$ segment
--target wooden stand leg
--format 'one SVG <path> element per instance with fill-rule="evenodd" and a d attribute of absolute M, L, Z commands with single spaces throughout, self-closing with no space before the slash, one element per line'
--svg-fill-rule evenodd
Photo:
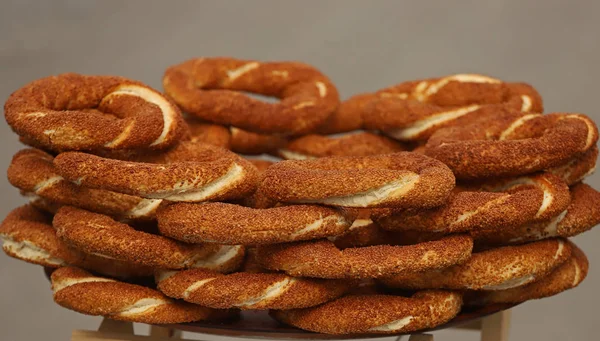
<path fill-rule="evenodd" d="M 130 334 L 134 335 L 133 323 L 129 322 L 118 321 L 110 319 L 104 318 L 101 323 L 98 329 L 99 332 L 116 333 Z"/>
<path fill-rule="evenodd" d="M 152 325 L 154 326 L 150 326 L 150 336 L 153 337 L 169 338 L 174 339 L 180 339 L 181 337 L 181 331 L 170 328 L 164 327 L 156 326 Z"/>
<path fill-rule="evenodd" d="M 414 334 L 410 336 L 408 341 L 434 341 L 434 339 L 433 335 L 429 334 Z"/>
<path fill-rule="evenodd" d="M 481 341 L 508 341 L 509 332 L 510 324 L 510 310 L 506 310 L 482 319 L 481 336 Z"/>

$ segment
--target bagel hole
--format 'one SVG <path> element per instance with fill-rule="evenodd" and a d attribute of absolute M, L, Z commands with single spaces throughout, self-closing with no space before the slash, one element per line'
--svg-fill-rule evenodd
<path fill-rule="evenodd" d="M 276 103 L 281 102 L 279 98 L 273 96 L 269 96 L 255 93 L 243 91 L 239 92 L 251 98 L 267 103 Z"/>

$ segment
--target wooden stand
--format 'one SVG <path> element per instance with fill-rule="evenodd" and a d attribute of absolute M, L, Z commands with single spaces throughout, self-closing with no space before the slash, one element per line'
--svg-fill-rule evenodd
<path fill-rule="evenodd" d="M 71 341 L 158 341 L 179 340 L 184 341 L 181 337 L 181 331 L 164 327 L 154 326 L 150 326 L 150 336 L 144 336 L 134 335 L 133 327 L 133 323 L 116 321 L 104 318 L 97 331 L 89 331 L 77 330 L 73 331 Z M 463 329 L 476 331 L 480 331 L 481 335 L 481 341 L 508 341 L 508 336 L 510 320 L 510 310 L 505 310 L 500 312 L 466 324 L 454 327 L 456 329 Z M 434 336 L 427 333 L 425 334 L 413 334 L 407 339 L 410 341 L 434 341 Z M 244 337 L 243 331 L 238 337 Z M 402 336 L 398 336 L 397 340 L 400 340 Z"/>

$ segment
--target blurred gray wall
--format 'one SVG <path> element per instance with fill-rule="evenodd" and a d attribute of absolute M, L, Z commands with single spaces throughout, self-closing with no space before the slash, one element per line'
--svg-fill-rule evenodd
<path fill-rule="evenodd" d="M 160 88 L 163 70 L 170 65 L 196 56 L 230 56 L 268 60 L 299 60 L 315 65 L 332 78 L 345 98 L 355 93 L 375 90 L 404 80 L 462 72 L 485 73 L 505 80 L 530 82 L 542 93 L 547 111 L 576 111 L 586 113 L 600 123 L 598 84 L 600 77 L 599 13 L 600 2 L 588 1 L 396 1 L 58 1 L 0 0 L 0 99 L 5 100 L 10 93 L 31 80 L 53 74 L 70 71 L 91 74 L 116 74 L 139 80 Z M 96 328 L 99 319 L 76 314 L 56 306 L 52 301 L 49 286 L 40 268 L 0 255 L 0 339 L 10 341 L 30 340 L 65 341 L 73 328 Z M 514 310 L 510 340 L 598 340 L 600 269 L 600 231 L 596 230 L 575 239 L 591 259 L 590 276 L 580 287 L 556 297 L 524 304 Z M 22 147 L 5 124 L 0 126 L 0 169 L 6 169 L 13 154 Z M 3 177 L 0 183 L 2 193 L 0 209 L 1 216 L 24 201 Z M 468 332 L 441 332 L 437 340 L 477 340 L 476 335 Z M 600 176 L 594 175 L 587 181 L 600 189 Z"/>

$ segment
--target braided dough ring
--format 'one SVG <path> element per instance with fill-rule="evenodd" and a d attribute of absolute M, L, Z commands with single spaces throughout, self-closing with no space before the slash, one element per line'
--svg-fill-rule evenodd
<path fill-rule="evenodd" d="M 388 138 L 368 132 L 362 132 L 335 138 L 318 135 L 307 135 L 296 139 L 292 141 L 284 147 L 278 150 L 278 153 L 282 158 L 290 160 L 301 160 L 332 156 L 364 156 L 382 154 L 386 154 L 408 150 L 403 146 Z"/>
<path fill-rule="evenodd" d="M 197 243 L 242 244 L 246 245 L 269 244 L 314 239 L 343 234 L 351 225 L 354 217 L 340 210 L 316 205 L 298 205 L 277 207 L 268 209 L 256 209 L 225 203 L 209 203 L 203 204 L 177 203 L 169 206 L 161 210 L 157 216 L 158 223 L 161 234 L 188 243 Z"/>
<path fill-rule="evenodd" d="M 336 88 L 326 76 L 309 65 L 293 62 L 264 62 L 240 60 L 229 58 L 200 58 L 189 60 L 166 70 L 163 80 L 163 86 L 166 92 L 184 111 L 202 119 L 219 124 L 233 126 L 257 133 L 279 133 L 292 135 L 305 134 L 313 131 L 339 106 L 339 96 Z M 244 95 L 242 91 L 280 98 L 279 103 L 269 103 Z"/>
<path fill-rule="evenodd" d="M 570 161 L 560 166 L 548 169 L 547 171 L 552 173 L 562 178 L 569 186 L 577 183 L 594 173 L 599 152 L 598 148 L 595 144 L 593 147 L 581 155 L 571 159 Z"/>
<path fill-rule="evenodd" d="M 248 161 L 224 149 L 206 144 L 187 142 L 182 142 L 166 153 L 141 157 L 140 162 L 124 161 L 105 158 L 89 154 L 76 152 L 67 152 L 59 154 L 53 161 L 62 176 L 85 187 L 104 189 L 154 199 L 164 199 L 172 201 L 200 201 L 233 199 L 242 197 L 252 192 L 256 187 L 258 179 L 256 168 Z"/>
<path fill-rule="evenodd" d="M 278 148 L 282 147 L 287 143 L 287 139 L 281 136 L 275 135 L 269 135 L 261 134 L 245 131 L 235 127 L 230 127 L 231 141 L 231 150 L 239 154 L 256 155 L 275 152 Z"/>
<path fill-rule="evenodd" d="M 297 161 L 293 160 L 278 162 L 267 169 L 260 188 L 265 195 L 280 202 L 305 203 L 318 203 L 335 206 L 358 207 L 433 207 L 443 204 L 454 186 L 454 177 L 451 171 L 442 163 L 422 155 L 408 152 L 401 152 L 387 155 L 356 157 L 334 157 Z"/>
<path fill-rule="evenodd" d="M 479 188 L 488 191 L 462 191 L 453 193 L 445 205 L 427 210 L 419 209 L 398 211 L 391 215 L 386 215 L 382 217 L 375 217 L 375 221 L 382 227 L 389 230 L 416 230 L 425 232 L 448 233 L 470 232 L 476 235 L 485 231 L 492 234 L 526 224 L 542 221 L 546 221 L 558 215 L 567 208 L 571 200 L 568 187 L 561 179 L 554 175 L 546 173 L 536 175 L 519 177 L 515 179 L 498 181 Z"/>
<path fill-rule="evenodd" d="M 35 197 L 41 197 L 55 204 L 75 206 L 96 212 L 127 219 L 153 219 L 156 210 L 163 200 L 157 199 L 147 199 L 99 189 L 94 189 L 78 186 L 59 175 L 53 163 L 53 157 L 49 154 L 37 149 L 26 149 L 18 152 L 13 158 L 8 171 L 8 178 L 10 183 L 28 195 L 35 195 Z"/>
<path fill-rule="evenodd" d="M 571 256 L 571 245 L 561 239 L 548 239 L 518 246 L 507 246 L 475 253 L 465 262 L 439 271 L 403 273 L 381 279 L 385 285 L 390 287 L 408 289 L 435 289 L 439 288 L 452 289 L 495 290 L 509 289 L 530 283 L 546 275 L 563 263 Z"/>
<path fill-rule="evenodd" d="M 366 129 L 382 130 L 388 136 L 404 141 L 426 141 L 433 132 L 440 128 L 451 125 L 462 125 L 482 116 L 494 116 L 498 110 L 516 110 L 524 112 L 542 112 L 542 100 L 536 90 L 529 85 L 522 83 L 505 83 L 497 79 L 477 74 L 458 74 L 440 78 L 406 82 L 378 91 L 376 98 L 366 107 L 363 116 Z"/>
<path fill-rule="evenodd" d="M 153 271 L 151 268 L 136 265 L 129 263 L 112 260 L 80 252 L 70 247 L 60 240 L 51 224 L 51 217 L 29 205 L 25 205 L 15 209 L 9 213 L 0 226 L 0 238 L 3 242 L 3 249 L 7 255 L 31 263 L 46 267 L 55 268 L 68 265 L 73 265 L 106 275 L 125 278 L 147 276 L 152 275 Z"/>
<path fill-rule="evenodd" d="M 486 178 L 500 176 L 515 176 L 560 166 L 592 149 L 598 139 L 598 131 L 592 120 L 582 114 L 551 114 L 545 115 L 531 114 L 511 120 L 485 120 L 462 127 L 453 127 L 438 131 L 428 141 L 424 153 L 443 162 L 451 168 L 458 179 Z"/>
<path fill-rule="evenodd" d="M 193 119 L 185 119 L 189 129 L 183 139 L 188 139 L 194 143 L 204 143 L 220 147 L 226 149 L 230 149 L 231 143 L 231 137 L 229 131 L 226 127 L 209 123 L 206 123 L 202 121 Z"/>
<path fill-rule="evenodd" d="M 359 334 L 370 333 L 383 334 L 404 333 L 436 327 L 449 321 L 459 313 L 462 306 L 462 298 L 460 294 L 455 292 L 431 290 L 418 292 L 411 297 L 406 297 L 387 295 L 349 295 L 316 307 L 300 309 L 271 311 L 271 315 L 276 319 L 284 323 L 303 329 L 315 332 L 331 334 Z"/>
<path fill-rule="evenodd" d="M 403 246 L 380 245 L 339 250 L 332 241 L 324 240 L 262 246 L 257 248 L 257 260 L 265 269 L 283 271 L 292 276 L 326 278 L 372 278 L 386 276 L 402 272 L 413 272 L 439 269 L 464 262 L 470 257 L 473 245 L 470 237 L 462 235 L 451 235 L 438 240 L 413 245 Z"/>
<path fill-rule="evenodd" d="M 328 237 L 330 241 L 334 242 L 335 246 L 341 249 L 352 247 L 357 247 L 379 245 L 389 243 L 389 233 L 381 229 L 371 218 L 373 212 L 369 209 L 358 209 L 357 217 L 347 231 L 347 232 L 341 235 Z"/>
<path fill-rule="evenodd" d="M 55 151 L 74 150 L 125 149 L 142 148 L 163 149 L 176 143 L 183 132 L 184 123 L 178 108 L 158 92 L 141 83 L 121 77 L 101 76 L 90 76 L 69 73 L 35 80 L 13 93 L 5 104 L 5 117 L 12 129 L 27 140 L 35 141 L 36 145 Z"/>
<path fill-rule="evenodd" d="M 571 258 L 554 270 L 548 275 L 530 284 L 505 290 L 469 292 L 465 298 L 469 305 L 484 305 L 498 303 L 518 303 L 533 299 L 538 299 L 555 295 L 566 290 L 576 287 L 586 278 L 589 266 L 588 260 L 584 253 L 575 245 L 571 243 L 572 253 Z"/>
<path fill-rule="evenodd" d="M 488 245 L 496 245 L 514 243 L 520 243 L 538 240 L 553 237 L 572 237 L 588 230 L 600 223 L 600 193 L 589 186 L 585 184 L 580 183 L 572 187 L 571 192 L 571 201 L 568 207 L 559 214 L 549 219 L 534 223 L 521 225 L 503 229 L 478 230 L 471 234 L 477 243 Z"/>
<path fill-rule="evenodd" d="M 320 134 L 326 135 L 342 133 L 362 129 L 364 125 L 363 113 L 370 102 L 376 98 L 376 95 L 372 93 L 365 93 L 352 96 L 346 100 L 341 102 L 337 110 L 319 127 L 318 132 Z"/>
<path fill-rule="evenodd" d="M 209 307 L 223 309 L 231 308 L 250 309 L 287 309 L 311 307 L 334 299 L 344 294 L 353 285 L 351 281 L 296 278 L 282 274 L 270 273 L 253 273 L 241 272 L 225 275 L 210 271 L 197 269 L 163 272 L 156 276 L 158 289 L 168 296 Z"/>
<path fill-rule="evenodd" d="M 60 208 L 54 218 L 53 223 L 59 237 L 70 245 L 81 251 L 103 257 L 125 261 L 152 267 L 168 269 L 179 269 L 199 267 L 224 272 L 234 271 L 243 262 L 244 250 L 243 246 L 201 245 L 190 245 L 177 242 L 161 236 L 135 230 L 126 224 L 120 223 L 107 216 L 68 206 Z"/>
<path fill-rule="evenodd" d="M 98 315 L 117 320 L 155 324 L 182 323 L 227 316 L 228 312 L 215 310 L 201 306 L 172 300 L 156 290 L 138 285 L 121 282 L 111 279 L 95 276 L 83 270 L 73 267 L 64 267 L 54 271 L 51 276 L 52 287 L 54 294 L 54 301 L 65 308 L 89 315 Z"/>

